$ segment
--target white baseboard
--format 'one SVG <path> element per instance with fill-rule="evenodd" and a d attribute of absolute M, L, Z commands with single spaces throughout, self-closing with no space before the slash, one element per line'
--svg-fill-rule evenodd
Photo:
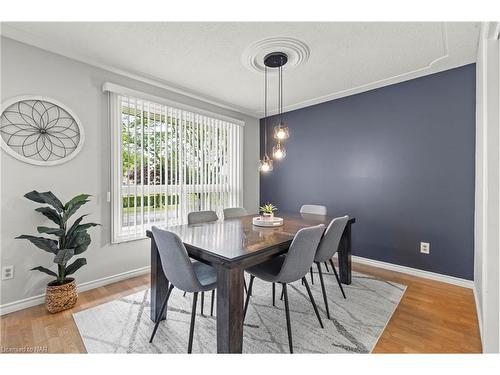
<path fill-rule="evenodd" d="M 77 285 L 78 292 L 82 292 L 93 289 L 123 280 L 142 275 L 150 271 L 150 266 L 146 266 L 141 268 L 129 271 L 83 283 Z M 45 302 L 45 294 L 29 297 L 24 299 L 0 305 L 0 316 L 23 309 L 42 304 Z"/>
<path fill-rule="evenodd" d="M 474 282 L 471 280 L 464 279 L 446 275 L 436 273 L 418 269 L 399 265 L 375 260 L 357 256 L 352 256 L 352 261 L 358 263 L 390 270 L 415 276 L 433 280 L 455 285 L 471 289 L 474 289 Z"/>

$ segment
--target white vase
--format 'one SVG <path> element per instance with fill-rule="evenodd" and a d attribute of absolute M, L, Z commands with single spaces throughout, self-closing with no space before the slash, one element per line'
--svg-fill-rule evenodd
<path fill-rule="evenodd" d="M 272 220 L 274 217 L 274 213 L 263 213 L 263 219 L 266 220 Z"/>

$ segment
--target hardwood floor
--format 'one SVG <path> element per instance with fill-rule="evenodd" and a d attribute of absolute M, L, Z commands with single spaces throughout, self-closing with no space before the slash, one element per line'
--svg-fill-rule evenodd
<path fill-rule="evenodd" d="M 481 353 L 481 345 L 474 298 L 472 290 L 434 281 L 354 263 L 353 269 L 368 274 L 407 285 L 406 293 L 373 351 L 375 353 Z M 38 352 L 61 353 L 85 353 L 85 348 L 71 314 L 144 289 L 149 286 L 149 275 L 144 275 L 88 291 L 80 294 L 78 304 L 74 308 L 54 315 L 47 312 L 43 304 L 1 317 L 0 352 L 8 352 L 15 348 L 35 348 Z"/>

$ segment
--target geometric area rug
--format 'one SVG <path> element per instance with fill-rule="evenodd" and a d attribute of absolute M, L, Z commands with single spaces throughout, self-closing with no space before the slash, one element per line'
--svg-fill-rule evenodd
<path fill-rule="evenodd" d="M 325 328 L 320 327 L 304 286 L 299 281 L 288 285 L 294 353 L 370 353 L 374 347 L 398 305 L 407 287 L 353 271 L 351 285 L 343 285 L 347 299 L 343 299 L 333 274 L 324 272 L 325 286 L 329 302 L 331 320 L 327 319 L 318 276 L 314 275 L 314 286 L 309 282 Z M 192 298 L 190 292 L 184 297 L 180 290 L 174 289 L 169 300 L 167 319 L 160 324 L 153 343 L 148 343 L 154 325 L 149 316 L 149 289 L 72 314 L 88 353 L 186 353 L 187 349 Z M 276 307 L 272 306 L 271 284 L 255 279 L 244 327 L 243 353 L 289 353 L 284 302 L 279 299 L 281 288 L 277 284 L 276 293 Z M 204 315 L 200 314 L 201 297 L 199 297 L 194 332 L 193 353 L 216 353 L 216 332 L 215 317 L 210 316 L 210 292 L 205 294 Z"/>

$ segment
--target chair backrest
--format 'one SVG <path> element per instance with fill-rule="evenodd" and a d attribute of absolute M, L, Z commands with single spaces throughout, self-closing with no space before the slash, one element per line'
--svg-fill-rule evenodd
<path fill-rule="evenodd" d="M 235 218 L 248 215 L 248 213 L 246 209 L 241 207 L 236 207 L 234 208 L 226 208 L 223 210 L 224 214 L 224 219 L 228 219 Z"/>
<path fill-rule="evenodd" d="M 330 223 L 327 228 L 321 240 L 316 253 L 315 258 L 315 262 L 324 262 L 331 258 L 337 251 L 339 246 L 340 240 L 349 219 L 347 215 L 346 216 L 334 218 Z"/>
<path fill-rule="evenodd" d="M 194 272 L 192 264 L 185 247 L 179 236 L 169 231 L 162 230 L 153 225 L 152 231 L 158 250 L 161 260 L 163 270 L 167 279 L 177 288 L 187 292 L 192 292 L 201 290 L 201 285 Z"/>
<path fill-rule="evenodd" d="M 307 205 L 302 205 L 300 209 L 300 213 L 310 214 L 327 215 L 327 210 L 326 206 L 318 205 L 313 205 L 305 204 Z"/>
<path fill-rule="evenodd" d="M 317 248 L 325 229 L 324 223 L 316 226 L 301 229 L 295 235 L 290 246 L 282 267 L 276 279 L 277 282 L 287 283 L 302 279 L 307 273 L 312 265 Z"/>
<path fill-rule="evenodd" d="M 188 224 L 194 224 L 208 222 L 217 221 L 218 217 L 215 211 L 198 211 L 196 212 L 192 212 L 188 213 Z"/>

